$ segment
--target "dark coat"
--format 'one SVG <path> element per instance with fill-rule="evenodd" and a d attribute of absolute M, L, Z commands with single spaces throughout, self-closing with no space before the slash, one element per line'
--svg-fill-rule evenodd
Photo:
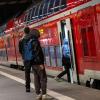
<path fill-rule="evenodd" d="M 34 60 L 33 58 L 33 61 L 32 61 L 34 65 L 36 64 L 41 65 L 39 64 L 44 64 L 44 57 L 42 49 L 39 41 L 37 37 L 30 35 L 26 35 L 25 37 L 24 35 L 24 39 L 23 37 L 19 42 L 19 51 L 22 56 L 22 57 L 24 61 L 24 55 L 23 57 L 24 52 L 24 48 L 22 47 L 24 47 L 24 43 L 25 43 L 31 39 L 33 39 L 32 46 L 33 44 L 33 51 L 34 51 L 36 56 Z"/>

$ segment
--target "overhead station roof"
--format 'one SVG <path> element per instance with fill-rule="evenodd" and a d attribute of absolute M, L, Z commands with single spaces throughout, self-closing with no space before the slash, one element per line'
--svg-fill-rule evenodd
<path fill-rule="evenodd" d="M 14 16 L 18 16 L 19 15 L 26 9 L 27 9 L 27 6 L 28 8 L 31 4 L 35 4 L 34 5 L 38 2 L 43 1 L 41 0 L 0 0 L 0 25 L 1 25 L 7 22 L 7 20 L 8 20 Z"/>

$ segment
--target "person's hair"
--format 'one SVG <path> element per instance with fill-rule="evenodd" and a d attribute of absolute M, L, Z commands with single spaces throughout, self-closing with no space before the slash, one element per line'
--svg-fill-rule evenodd
<path fill-rule="evenodd" d="M 39 30 L 35 29 L 31 30 L 32 37 L 33 36 L 37 38 L 41 37 L 40 36 L 40 34 Z"/>
<path fill-rule="evenodd" d="M 25 34 L 29 34 L 30 32 L 30 28 L 29 27 L 25 27 L 24 30 Z"/>

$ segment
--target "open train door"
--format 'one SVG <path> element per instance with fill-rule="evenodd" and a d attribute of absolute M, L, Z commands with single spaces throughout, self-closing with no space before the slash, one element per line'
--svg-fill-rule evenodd
<path fill-rule="evenodd" d="M 58 29 L 59 34 L 60 33 L 59 37 L 60 36 L 61 45 L 62 47 L 62 43 L 64 38 L 68 39 L 68 43 L 70 48 L 70 54 L 71 68 L 69 69 L 70 73 L 70 77 L 71 83 L 78 83 L 78 77 L 76 76 L 78 76 L 76 68 L 76 62 L 75 64 L 76 60 L 75 62 L 75 56 L 73 42 L 72 32 L 71 27 L 72 27 L 71 22 L 71 20 L 69 19 L 64 19 L 66 20 L 62 20 L 58 22 L 57 21 Z"/>

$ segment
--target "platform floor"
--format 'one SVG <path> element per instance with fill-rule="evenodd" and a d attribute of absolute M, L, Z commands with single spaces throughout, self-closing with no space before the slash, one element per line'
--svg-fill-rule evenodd
<path fill-rule="evenodd" d="M 24 71 L 22 71 L 10 68 L 4 66 L 0 66 L 0 100 L 35 100 L 36 95 L 35 94 L 33 82 L 33 74 L 31 74 L 31 81 L 32 79 L 31 88 L 32 86 L 31 91 L 30 93 L 26 93 L 25 90 L 25 86 L 24 82 L 25 84 L 24 75 Z M 100 100 L 100 90 L 98 90 L 82 86 L 75 84 L 70 84 L 65 81 L 59 82 L 56 81 L 52 78 L 48 77 L 48 89 L 47 93 L 48 95 L 48 99 L 46 100 Z"/>

